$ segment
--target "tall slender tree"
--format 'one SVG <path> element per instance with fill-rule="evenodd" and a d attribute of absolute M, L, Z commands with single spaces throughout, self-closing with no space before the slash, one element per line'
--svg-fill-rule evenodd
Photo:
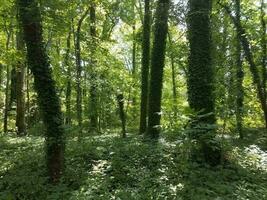
<path fill-rule="evenodd" d="M 81 30 L 82 24 L 84 20 L 88 15 L 89 11 L 89 8 L 87 8 L 87 9 L 83 14 L 79 20 L 78 23 L 76 33 L 75 47 L 76 65 L 76 93 L 77 91 L 76 98 L 76 110 L 78 125 L 80 128 L 82 125 L 82 89 L 81 85 L 82 75 L 82 70 L 81 51 L 81 44 L 80 46 L 81 38 Z"/>
<path fill-rule="evenodd" d="M 70 30 L 68 34 L 67 41 L 67 45 L 65 57 L 65 64 L 67 67 L 67 80 L 66 97 L 66 117 L 65 122 L 67 125 L 71 125 L 71 98 L 72 90 L 71 73 L 70 55 L 71 43 L 71 36 L 72 31 Z"/>
<path fill-rule="evenodd" d="M 17 134 L 20 136 L 22 136 L 26 134 L 25 114 L 25 100 L 24 89 L 25 71 L 26 65 L 24 60 L 23 57 L 22 58 L 19 59 L 18 64 L 16 68 L 16 118 Z M 17 34 L 17 49 L 19 53 L 23 56 L 24 50 L 24 44 L 22 32 L 20 28 L 18 28 L 19 30 Z"/>
<path fill-rule="evenodd" d="M 147 127 L 147 114 L 148 94 L 148 86 L 149 76 L 150 56 L 150 45 L 151 25 L 151 21 L 150 0 L 145 0 L 145 10 L 143 27 L 143 31 L 142 52 L 142 59 L 141 80 L 141 97 L 140 116 L 140 120 L 139 133 L 141 134 L 145 132 Z"/>
<path fill-rule="evenodd" d="M 247 36 L 247 32 L 241 22 L 241 19 L 235 18 L 237 17 L 232 14 L 230 7 L 218 1 L 218 3 L 226 12 L 230 17 L 235 27 L 237 34 L 239 40 L 242 45 L 243 50 L 244 52 L 244 56 L 248 62 L 250 71 L 252 76 L 252 79 L 257 91 L 257 95 L 264 115 L 265 126 L 267 129 L 267 104 L 266 97 L 262 80 L 263 79 L 265 79 L 266 75 L 265 77 L 264 75 L 262 79 L 261 78 L 259 71 L 255 62 L 255 58 L 251 48 L 251 43 Z M 264 74 L 264 69 L 263 72 Z"/>
<path fill-rule="evenodd" d="M 54 81 L 52 78 L 52 74 L 49 60 L 46 52 L 44 46 L 42 32 L 41 16 L 37 0 L 17 0 L 19 11 L 19 18 L 24 34 L 24 38 L 27 48 L 27 58 L 29 67 L 33 74 L 34 78 L 34 85 L 38 95 L 38 100 L 39 106 L 42 112 L 43 121 L 46 128 L 46 157 L 48 174 L 52 183 L 56 183 L 59 182 L 63 170 L 64 158 L 64 131 L 62 127 L 62 116 L 59 98 L 57 94 Z"/>
<path fill-rule="evenodd" d="M 161 108 L 162 89 L 163 85 L 163 72 L 165 61 L 165 57 L 166 43 L 168 28 L 168 19 L 170 3 L 170 0 L 158 0 L 157 5 L 155 20 L 155 24 L 154 39 L 152 52 L 151 69 L 151 73 L 149 90 L 148 111 L 148 125 L 147 130 L 145 136 L 149 138 L 156 139 L 159 137 L 160 130 Z"/>
<path fill-rule="evenodd" d="M 241 51 L 242 50 L 240 41 L 237 35 L 236 37 L 236 82 L 236 127 L 238 132 L 241 139 L 244 137 L 243 134 L 243 110 L 244 92 L 243 83 L 244 77 L 244 73 L 242 64 Z M 240 20 L 240 0 L 236 0 L 235 3 L 235 11 L 237 20 L 241 21 Z"/>
<path fill-rule="evenodd" d="M 212 65 L 211 50 L 212 43 L 211 38 L 211 24 L 210 26 L 211 18 L 212 0 L 189 0 L 188 27 L 188 35 L 190 52 L 189 55 L 189 65 L 188 70 L 189 74 L 188 79 L 188 99 L 191 109 L 195 111 L 197 115 L 191 124 L 191 128 L 195 129 L 192 136 L 197 139 L 200 145 L 201 151 L 207 163 L 214 165 L 219 164 L 220 156 L 217 151 L 215 151 L 213 146 L 211 146 L 211 141 L 214 136 L 214 129 L 209 130 L 208 126 L 215 124 L 215 118 L 214 109 L 215 105 L 214 96 L 214 88 L 213 84 L 214 80 L 214 74 Z"/>
<path fill-rule="evenodd" d="M 98 116 L 97 103 L 98 105 L 97 98 L 97 77 L 96 66 L 97 68 L 96 54 L 95 56 L 96 50 L 97 41 L 96 39 L 97 35 L 96 28 L 96 5 L 95 0 L 91 1 L 90 10 L 90 27 L 91 45 L 91 51 L 90 80 L 90 111 L 89 109 L 90 115 L 90 127 L 92 131 L 96 131 L 98 128 Z"/>

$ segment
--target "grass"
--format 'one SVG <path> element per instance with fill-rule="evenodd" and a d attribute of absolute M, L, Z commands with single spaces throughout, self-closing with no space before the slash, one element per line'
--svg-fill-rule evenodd
<path fill-rule="evenodd" d="M 1 147 L 0 156 L 0 199 L 6 200 L 57 199 L 71 200 L 82 199 L 104 200 L 113 199 L 129 199 L 146 200 L 150 199 L 191 200 L 267 200 L 267 167 L 266 138 L 264 129 L 248 129 L 246 132 L 247 138 L 242 141 L 238 140 L 228 141 L 226 150 L 227 162 L 221 166 L 214 168 L 189 160 L 189 145 L 187 141 L 182 139 L 182 135 L 167 134 L 161 138 L 158 144 L 143 143 L 139 136 L 131 135 L 127 138 L 123 139 L 114 134 L 97 136 L 87 136 L 78 142 L 76 137 L 67 137 L 65 174 L 60 184 L 56 186 L 49 185 L 45 173 L 45 168 L 43 152 L 43 138 L 36 136 L 20 138 L 10 135 L 0 135 L 0 142 Z"/>

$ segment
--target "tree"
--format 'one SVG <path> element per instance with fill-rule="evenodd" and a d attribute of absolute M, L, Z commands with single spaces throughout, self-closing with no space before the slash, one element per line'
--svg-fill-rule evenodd
<path fill-rule="evenodd" d="M 80 128 L 82 125 L 82 96 L 81 79 L 82 74 L 81 51 L 81 44 L 80 46 L 81 38 L 81 30 L 82 24 L 84 20 L 87 16 L 89 12 L 89 8 L 87 8 L 78 22 L 76 33 L 75 47 L 76 65 L 76 90 L 77 94 L 76 99 L 76 109 L 78 125 Z"/>
<path fill-rule="evenodd" d="M 19 58 L 18 65 L 16 71 L 16 119 L 17 133 L 20 137 L 21 136 L 26 134 L 25 113 L 25 103 L 24 88 L 25 70 L 26 66 L 23 58 Z M 17 49 L 19 53 L 23 55 L 24 47 L 24 43 L 22 33 L 19 27 L 19 30 L 17 34 Z"/>
<path fill-rule="evenodd" d="M 151 73 L 149 90 L 148 111 L 148 125 L 147 130 L 145 136 L 156 140 L 159 136 L 160 130 L 161 108 L 161 102 L 163 82 L 163 72 L 165 61 L 165 57 L 166 43 L 168 28 L 168 23 L 167 25 L 169 11 L 170 1 L 168 0 L 158 0 L 155 19 L 155 24 L 154 39 L 152 52 L 151 67 Z"/>
<path fill-rule="evenodd" d="M 91 56 L 90 85 L 90 111 L 89 109 L 90 115 L 90 123 L 91 129 L 92 131 L 96 131 L 98 128 L 98 120 L 97 101 L 97 82 L 96 65 L 97 67 L 96 57 L 95 52 L 96 54 L 96 46 L 97 44 L 96 39 L 97 35 L 96 30 L 96 5 L 94 1 L 92 1 L 90 7 L 90 34 L 92 43 L 91 48 Z"/>
<path fill-rule="evenodd" d="M 241 139 L 244 137 L 243 134 L 243 108 L 244 94 L 243 83 L 244 77 L 244 73 L 242 64 L 241 51 L 241 44 L 239 39 L 237 35 L 236 38 L 236 82 L 236 122 L 237 130 Z M 235 3 L 235 7 L 236 17 L 240 22 L 240 0 L 236 0 Z"/>
<path fill-rule="evenodd" d="M 227 5 L 223 4 L 219 1 L 218 3 L 221 7 L 225 9 L 226 12 L 230 17 L 235 27 L 237 34 L 237 36 L 239 40 L 242 45 L 244 53 L 244 55 L 249 65 L 249 68 L 252 75 L 252 79 L 257 91 L 257 95 L 264 115 L 265 125 L 266 129 L 267 127 L 267 103 L 266 99 L 265 90 L 266 83 L 264 84 L 262 83 L 266 81 L 265 74 L 266 74 L 265 70 L 267 66 L 263 67 L 263 78 L 262 76 L 263 81 L 262 82 L 261 77 L 255 61 L 254 55 L 251 48 L 251 43 L 247 36 L 247 32 L 245 28 L 243 26 L 241 22 L 241 19 L 233 15 L 230 9 Z M 265 63 L 263 66 L 266 65 Z"/>
<path fill-rule="evenodd" d="M 63 172 L 64 156 L 64 132 L 62 126 L 62 117 L 60 101 L 55 88 L 55 83 L 52 77 L 49 59 L 45 50 L 43 42 L 41 18 L 40 11 L 38 5 L 38 1 L 34 0 L 18 0 L 19 13 L 19 17 L 24 34 L 24 38 L 27 49 L 27 59 L 29 67 L 33 74 L 34 78 L 34 85 L 38 95 L 38 100 L 39 106 L 42 112 L 43 121 L 46 128 L 46 157 L 48 174 L 52 183 L 58 183 Z"/>
<path fill-rule="evenodd" d="M 141 80 L 141 95 L 140 116 L 140 121 L 139 132 L 140 134 L 145 133 L 147 126 L 147 114 L 148 94 L 148 86 L 149 76 L 150 56 L 150 41 L 151 29 L 151 25 L 150 21 L 151 21 L 150 0 L 145 0 L 145 10 L 143 27 L 143 31 L 142 52 L 142 59 Z"/>
<path fill-rule="evenodd" d="M 214 81 L 214 74 L 212 65 L 211 50 L 212 41 L 211 40 L 211 34 L 210 17 L 212 6 L 212 0 L 189 0 L 188 27 L 188 36 L 190 52 L 189 54 L 188 79 L 188 99 L 190 107 L 197 114 L 196 119 L 192 119 L 191 128 L 196 129 L 192 136 L 197 139 L 200 145 L 201 152 L 203 153 L 206 162 L 215 165 L 219 164 L 220 158 L 218 153 L 210 143 L 214 136 L 214 129 L 208 130 L 208 126 L 214 125 L 216 123 L 214 110 L 215 104 L 213 81 Z"/>

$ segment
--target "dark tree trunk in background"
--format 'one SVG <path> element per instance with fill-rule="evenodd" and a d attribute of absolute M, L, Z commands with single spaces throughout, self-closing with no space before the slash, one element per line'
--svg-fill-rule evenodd
<path fill-rule="evenodd" d="M 236 124 L 237 130 L 241 139 L 243 139 L 243 111 L 244 93 L 243 83 L 244 77 L 244 73 L 242 64 L 241 51 L 241 45 L 240 41 L 237 36 L 236 39 L 236 84 Z M 236 0 L 235 5 L 235 11 L 237 20 L 241 21 L 240 20 L 240 0 Z"/>
<path fill-rule="evenodd" d="M 163 82 L 163 72 L 165 61 L 166 40 L 167 36 L 168 29 L 168 25 L 167 23 L 170 4 L 170 0 L 158 0 L 155 19 L 155 24 L 154 39 L 152 52 L 151 69 L 151 73 L 149 90 L 148 111 L 148 126 L 146 131 L 145 136 L 152 139 L 158 139 L 160 131 L 161 107 L 161 102 Z"/>
<path fill-rule="evenodd" d="M 176 87 L 177 87 L 176 81 L 176 77 L 175 62 L 174 58 L 175 58 L 173 51 L 174 50 L 173 47 L 172 38 L 170 33 L 168 31 L 168 36 L 170 47 L 170 59 L 171 63 L 172 79 L 172 85 L 173 101 L 173 108 L 175 120 L 177 119 L 177 110 L 178 112 L 177 103 L 177 91 Z"/>
<path fill-rule="evenodd" d="M 141 134 L 145 133 L 147 126 L 147 115 L 148 95 L 148 86 L 149 76 L 150 56 L 150 45 L 151 25 L 151 21 L 150 0 L 145 0 L 145 10 L 143 27 L 143 31 L 142 52 L 142 59 L 141 80 L 141 93 L 140 118 L 140 122 L 139 133 Z"/>
<path fill-rule="evenodd" d="M 82 73 L 81 56 L 81 48 L 80 44 L 81 28 L 83 22 L 87 15 L 88 15 L 89 9 L 87 9 L 80 19 L 78 23 L 77 29 L 76 32 L 76 42 L 75 46 L 76 62 L 76 90 L 77 94 L 76 99 L 76 110 L 78 125 L 80 128 L 82 125 L 82 98 L 81 77 Z"/>
<path fill-rule="evenodd" d="M 11 72 L 11 86 L 9 105 L 9 110 L 13 109 L 12 108 L 12 104 L 16 101 L 16 91 L 17 85 L 16 87 L 17 83 L 16 70 L 16 66 L 13 66 Z"/>
<path fill-rule="evenodd" d="M 200 150 L 204 157 L 206 162 L 212 165 L 217 165 L 220 161 L 220 152 L 213 148 L 216 146 L 211 146 L 211 141 L 215 135 L 215 129 L 207 127 L 216 124 L 214 109 L 215 105 L 214 90 L 214 74 L 212 65 L 211 50 L 212 45 L 211 36 L 211 31 L 210 18 L 212 6 L 212 0 L 189 0 L 188 27 L 188 35 L 190 51 L 189 58 L 189 66 L 188 89 L 188 99 L 191 109 L 195 111 L 197 115 L 192 124 L 191 122 L 191 128 L 195 130 L 192 136 L 197 139 L 200 145 Z"/>
<path fill-rule="evenodd" d="M 3 128 L 5 133 L 7 133 L 8 129 L 8 119 L 9 103 L 9 97 L 10 81 L 10 69 L 9 65 L 6 65 L 6 81 L 5 96 L 5 100 L 4 117 L 4 123 Z M 6 47 L 6 51 L 10 50 L 9 49 L 10 42 L 11 38 L 11 32 L 8 32 L 7 35 Z"/>
<path fill-rule="evenodd" d="M 91 131 L 97 131 L 98 127 L 98 110 L 97 83 L 97 77 L 96 66 L 97 68 L 96 54 L 95 56 L 97 42 L 96 39 L 97 35 L 96 30 L 96 6 L 95 1 L 91 1 L 90 12 L 90 26 L 91 44 L 92 44 L 91 49 L 91 60 L 90 79 L 90 104 L 89 108 L 90 115 L 90 127 Z"/>
<path fill-rule="evenodd" d="M 125 138 L 126 136 L 126 118 L 124 108 L 124 98 L 123 94 L 119 94 L 117 95 L 117 99 L 119 110 L 119 114 L 122 126 L 122 137 Z"/>
<path fill-rule="evenodd" d="M 260 16 L 261 24 L 261 39 L 262 57 L 262 84 L 265 101 L 267 100 L 267 80 L 267 67 L 266 63 L 267 55 L 267 49 L 266 32 L 266 22 L 265 18 L 266 12 L 266 4 L 264 0 L 261 0 L 261 18 Z M 267 120 L 266 122 L 266 129 L 267 127 Z M 266 108 L 267 110 L 267 106 L 266 104 Z M 266 116 L 265 117 L 266 119 Z"/>
<path fill-rule="evenodd" d="M 9 105 L 9 98 L 10 90 L 9 92 L 10 86 L 10 68 L 8 64 L 6 67 L 6 81 L 5 96 L 5 102 L 4 117 L 4 132 L 7 133 L 8 129 L 8 121 Z"/>
<path fill-rule="evenodd" d="M 71 71 L 70 56 L 71 40 L 71 31 L 70 31 L 67 38 L 67 45 L 65 59 L 65 64 L 67 68 L 67 80 L 66 97 L 66 115 L 65 122 L 67 125 L 71 125 L 71 98 L 72 88 L 71 79 L 72 79 L 71 75 Z"/>
<path fill-rule="evenodd" d="M 43 121 L 46 128 L 46 154 L 48 174 L 52 183 L 58 183 L 62 174 L 64 162 L 64 132 L 62 126 L 62 116 L 59 97 L 57 95 L 54 81 L 52 78 L 52 74 L 48 57 L 44 47 L 42 33 L 42 29 L 40 11 L 38 7 L 38 2 L 35 0 L 18 0 L 19 12 L 19 17 L 24 33 L 24 38 L 27 48 L 27 56 L 28 64 L 34 76 L 34 85 L 38 95 L 38 100 L 39 106 L 42 112 Z"/>
<path fill-rule="evenodd" d="M 25 99 L 24 90 L 25 70 L 26 66 L 25 62 L 21 61 L 19 61 L 18 64 L 16 71 L 16 117 L 17 134 L 20 136 L 22 136 L 26 134 L 25 115 Z M 22 32 L 19 30 L 17 34 L 17 49 L 18 51 L 23 53 L 24 49 L 24 44 Z"/>

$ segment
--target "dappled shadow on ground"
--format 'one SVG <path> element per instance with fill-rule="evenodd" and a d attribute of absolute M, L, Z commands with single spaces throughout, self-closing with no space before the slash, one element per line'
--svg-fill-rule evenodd
<path fill-rule="evenodd" d="M 144 143 L 141 137 L 133 135 L 123 139 L 116 135 L 85 137 L 79 141 L 72 137 L 67 139 L 65 174 L 61 184 L 54 186 L 49 185 L 45 176 L 43 152 L 42 148 L 43 140 L 39 138 L 20 139 L 18 144 L 16 138 L 1 139 L 0 143 L 3 150 L 0 154 L 0 160 L 3 164 L 0 173 L 0 199 L 7 199 L 7 194 L 13 199 L 94 199 L 130 199 L 145 200 L 149 199 L 198 200 L 221 199 L 225 200 L 242 199 L 266 199 L 267 190 L 266 185 L 267 179 L 266 170 L 260 166 L 259 151 L 245 151 L 253 143 L 247 144 L 234 141 L 233 149 L 229 150 L 227 163 L 216 168 L 212 168 L 189 160 L 187 145 L 182 138 L 172 137 L 172 139 L 161 138 L 158 143 Z M 255 140 L 249 140 L 250 142 L 259 141 L 255 137 Z"/>

